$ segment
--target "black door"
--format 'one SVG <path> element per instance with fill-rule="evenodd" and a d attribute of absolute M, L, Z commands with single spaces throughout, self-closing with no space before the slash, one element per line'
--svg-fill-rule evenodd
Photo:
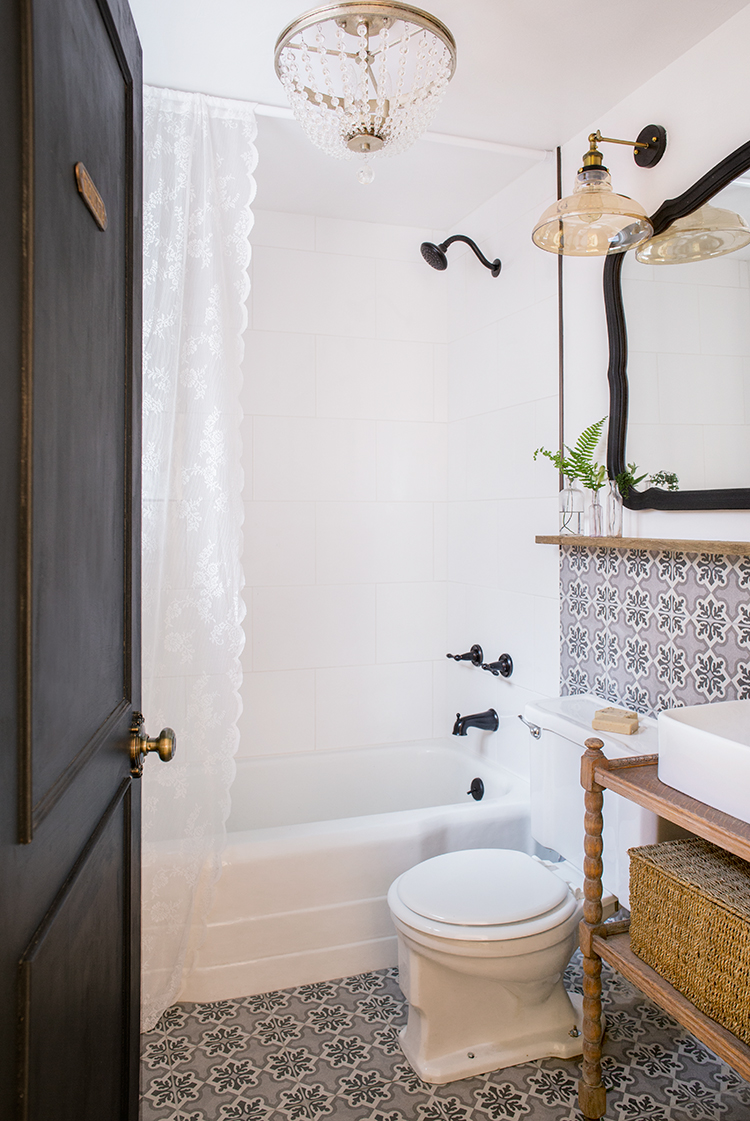
<path fill-rule="evenodd" d="M 0 0 L 0 152 L 0 591 L 0 1117 L 25 1121 L 134 1121 L 138 1113 L 139 897 L 139 781 L 130 776 L 129 733 L 140 691 L 139 590 L 141 69 L 139 44 L 126 0 Z"/>

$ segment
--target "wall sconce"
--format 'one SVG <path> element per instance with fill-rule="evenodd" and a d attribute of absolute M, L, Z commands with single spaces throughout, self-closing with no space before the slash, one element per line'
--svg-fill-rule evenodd
<path fill-rule="evenodd" d="M 653 234 L 653 228 L 642 206 L 626 196 L 616 194 L 612 189 L 611 178 L 596 145 L 603 142 L 633 146 L 635 163 L 642 167 L 653 167 L 661 160 L 666 147 L 666 130 L 659 125 L 650 125 L 643 129 L 635 142 L 603 137 L 599 131 L 589 136 L 589 149 L 583 157 L 583 165 L 578 173 L 573 194 L 557 201 L 544 212 L 532 233 L 532 239 L 538 247 L 552 253 L 575 256 L 598 256 L 627 251 L 643 243 Z"/>
<path fill-rule="evenodd" d="M 636 252 L 636 260 L 648 265 L 681 264 L 704 260 L 733 252 L 750 244 L 750 229 L 742 216 L 732 211 L 714 206 L 707 203 L 686 216 L 676 220 L 662 233 L 647 240 Z"/>
<path fill-rule="evenodd" d="M 484 255 L 473 240 L 463 235 L 453 235 L 438 245 L 426 242 L 421 244 L 420 251 L 425 261 L 433 268 L 439 271 L 444 271 L 448 266 L 446 251 L 451 244 L 458 241 L 468 244 L 482 264 L 490 270 L 493 277 L 498 277 L 502 268 L 500 258 L 490 262 Z"/>

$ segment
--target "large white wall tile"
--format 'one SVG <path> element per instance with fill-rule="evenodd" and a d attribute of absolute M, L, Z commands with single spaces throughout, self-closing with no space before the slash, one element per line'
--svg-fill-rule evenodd
<path fill-rule="evenodd" d="M 421 258 L 412 262 L 381 260 L 376 263 L 377 288 L 376 331 L 378 337 L 405 340 L 417 340 L 436 343 L 445 341 L 445 314 L 448 291 L 445 276 L 430 268 Z"/>
<path fill-rule="evenodd" d="M 549 597 L 536 596 L 534 602 L 534 653 L 533 688 L 543 696 L 556 696 L 559 690 L 560 674 L 560 607 L 559 596 Z"/>
<path fill-rule="evenodd" d="M 377 498 L 384 501 L 439 501 L 445 499 L 447 462 L 446 458 L 447 430 L 446 425 L 394 422 L 380 422 L 377 426 Z"/>
<path fill-rule="evenodd" d="M 311 215 L 261 210 L 254 210 L 254 222 L 250 237 L 251 245 L 306 250 L 313 250 L 315 246 L 315 218 Z"/>
<path fill-rule="evenodd" d="M 246 333 L 241 402 L 245 413 L 287 416 L 311 416 L 315 414 L 315 338 L 311 335 L 253 330 Z"/>
<path fill-rule="evenodd" d="M 372 333 L 373 309 L 375 305 L 375 267 L 372 260 L 337 254 L 326 254 L 259 246 L 253 254 L 252 273 L 252 322 L 255 330 L 313 333 L 366 337 Z"/>
<path fill-rule="evenodd" d="M 318 418 L 256 417 L 254 425 L 254 497 L 261 500 L 329 499 L 333 500 L 374 499 L 376 494 L 376 452 L 375 423 L 370 421 Z"/>
<path fill-rule="evenodd" d="M 706 462 L 706 487 L 719 489 L 745 486 L 750 478 L 750 426 L 741 424 L 731 425 L 722 424 L 717 426 L 708 425 L 704 427 L 703 433 Z"/>
<path fill-rule="evenodd" d="M 447 587 L 445 583 L 411 583 L 407 584 L 381 584 L 377 590 L 377 659 L 379 663 L 428 661 L 444 658 L 446 653 Z"/>
<path fill-rule="evenodd" d="M 743 288 L 732 289 L 711 286 L 699 289 L 698 295 L 700 326 L 701 349 L 704 354 L 746 356 L 750 355 L 750 300 L 748 291 Z"/>
<path fill-rule="evenodd" d="M 700 352 L 699 289 L 694 286 L 664 283 L 657 285 L 646 282 L 626 281 L 622 283 L 629 344 L 634 350 L 655 351 L 662 349 L 684 354 Z"/>
<path fill-rule="evenodd" d="M 328 749 L 431 738 L 432 729 L 432 666 L 430 662 L 388 665 L 330 668 L 316 673 L 316 744 L 318 748 Z"/>
<path fill-rule="evenodd" d="M 315 745 L 315 670 L 309 669 L 246 673 L 242 684 L 243 712 L 239 720 L 240 740 L 237 757 L 313 750 Z"/>
<path fill-rule="evenodd" d="M 294 501 L 272 502 L 250 502 L 245 504 L 244 541 L 243 561 L 246 583 L 251 586 L 261 586 L 315 583 L 315 503 Z"/>
<path fill-rule="evenodd" d="M 704 353 L 700 355 L 660 354 L 655 357 L 658 367 L 659 420 L 663 423 L 688 424 L 735 424 L 742 418 L 744 407 L 744 360 L 740 357 Z M 652 414 L 632 405 L 630 416 L 651 419 Z M 627 376 L 630 383 L 630 368 Z"/>
<path fill-rule="evenodd" d="M 448 373 L 449 365 L 447 344 L 436 344 L 434 348 L 434 412 L 433 419 L 438 422 L 446 422 L 448 418 Z"/>
<path fill-rule="evenodd" d="M 317 412 L 319 416 L 410 421 L 432 421 L 434 412 L 433 363 L 434 344 L 422 342 L 396 341 L 387 339 L 365 340 L 322 335 L 317 337 Z"/>
<path fill-rule="evenodd" d="M 316 556 L 318 582 L 330 584 L 433 581 L 433 508 L 431 503 L 393 503 L 381 502 L 359 503 L 340 502 L 336 503 L 318 503 L 317 508 Z"/>
<path fill-rule="evenodd" d="M 498 322 L 493 323 L 448 344 L 448 408 L 450 420 L 472 416 L 499 408 L 502 402 L 499 353 L 498 348 Z"/>
<path fill-rule="evenodd" d="M 448 502 L 433 503 L 433 576 L 436 581 L 448 580 L 448 558 L 447 554 L 448 540 Z"/>
<path fill-rule="evenodd" d="M 557 550 L 551 547 L 535 544 L 536 534 L 559 532 L 557 494 L 545 498 L 525 499 L 502 499 L 496 503 L 498 522 L 498 562 L 496 584 L 506 592 L 516 591 L 530 595 L 553 596 L 557 594 L 559 576 Z M 554 475 L 555 485 L 558 478 Z"/>
<path fill-rule="evenodd" d="M 374 663 L 376 654 L 376 591 L 374 586 L 347 584 L 322 586 L 254 588 L 252 597 L 253 671 L 365 664 Z"/>
<path fill-rule="evenodd" d="M 448 504 L 448 579 L 460 583 L 477 583 L 491 588 L 497 579 L 499 530 L 498 532 L 497 501 L 475 501 L 471 502 L 452 502 Z"/>
<path fill-rule="evenodd" d="M 352 256 L 415 262 L 421 261 L 420 246 L 423 241 L 433 240 L 432 230 L 413 227 L 318 217 L 315 220 L 316 238 L 315 247 L 319 252 L 348 254 Z"/>

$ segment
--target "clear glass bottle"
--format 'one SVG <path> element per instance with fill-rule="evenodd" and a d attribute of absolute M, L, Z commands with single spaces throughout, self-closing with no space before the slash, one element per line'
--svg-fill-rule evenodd
<path fill-rule="evenodd" d="M 621 495 L 616 481 L 609 478 L 605 496 L 606 509 L 605 524 L 605 535 L 612 537 L 621 537 L 623 532 L 623 504 Z"/>
<path fill-rule="evenodd" d="M 583 535 L 584 494 L 574 479 L 565 479 L 565 486 L 559 491 L 559 522 L 561 535 L 574 535 L 579 536 Z"/>
<path fill-rule="evenodd" d="M 604 536 L 604 510 L 601 503 L 600 494 L 600 490 L 591 490 L 591 501 L 589 507 L 589 514 L 588 535 L 592 537 L 600 537 Z"/>

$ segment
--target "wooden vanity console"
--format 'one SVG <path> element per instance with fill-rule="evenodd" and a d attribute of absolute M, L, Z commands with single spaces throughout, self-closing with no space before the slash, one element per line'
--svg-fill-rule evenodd
<path fill-rule="evenodd" d="M 593 737 L 587 741 L 581 767 L 581 779 L 585 792 L 585 802 L 584 917 L 580 925 L 580 942 L 583 955 L 583 1063 L 578 1100 L 585 1121 L 599 1121 L 606 1113 L 606 1092 L 601 1080 L 602 1034 L 601 965 L 602 958 L 657 1003 L 742 1076 L 750 1081 L 750 1047 L 705 1014 L 631 951 L 627 922 L 602 924 L 602 867 L 603 789 L 608 789 L 750 862 L 750 825 L 681 793 L 659 781 L 657 774 L 657 754 L 609 760 L 602 754 L 603 742 Z"/>

